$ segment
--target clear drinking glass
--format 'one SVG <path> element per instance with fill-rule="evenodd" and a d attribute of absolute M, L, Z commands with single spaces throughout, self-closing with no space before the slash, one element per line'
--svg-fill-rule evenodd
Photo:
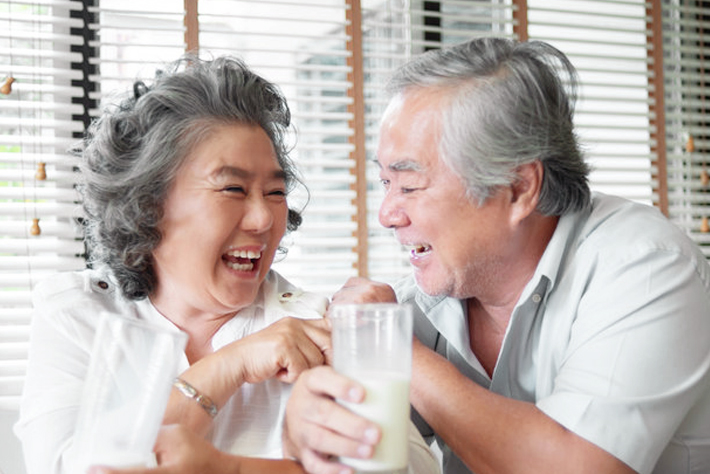
<path fill-rule="evenodd" d="M 362 404 L 340 402 L 354 412 L 379 424 L 382 430 L 382 437 L 371 459 L 341 458 L 342 462 L 361 472 L 394 473 L 406 472 L 408 463 L 408 431 L 410 416 L 409 391 L 411 375 L 412 325 L 411 306 L 392 304 L 339 305 L 331 307 L 332 338 L 334 353 L 333 365 L 335 370 L 361 383 L 366 389 L 366 397 Z"/>
<path fill-rule="evenodd" d="M 116 314 L 101 313 L 81 400 L 73 446 L 67 456 L 71 474 L 84 474 L 89 466 L 96 464 L 118 467 L 146 466 L 153 462 L 152 450 L 163 418 L 172 384 L 187 341 L 187 334 L 180 331 L 157 327 L 148 323 Z"/>

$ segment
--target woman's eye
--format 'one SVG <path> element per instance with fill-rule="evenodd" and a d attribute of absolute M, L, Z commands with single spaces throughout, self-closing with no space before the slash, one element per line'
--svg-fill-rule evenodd
<path fill-rule="evenodd" d="M 285 190 L 275 190 L 268 193 L 271 196 L 285 197 L 287 194 Z"/>

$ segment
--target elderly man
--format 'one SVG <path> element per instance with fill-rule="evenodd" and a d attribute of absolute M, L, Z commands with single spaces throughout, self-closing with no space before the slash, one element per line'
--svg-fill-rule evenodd
<path fill-rule="evenodd" d="M 544 43 L 485 38 L 415 57 L 395 74 L 391 84 L 393 97 L 383 119 L 377 159 L 386 193 L 379 218 L 411 252 L 412 275 L 394 288 L 355 278 L 333 297 L 333 303 L 396 300 L 415 307 L 415 334 L 411 391 L 412 414 L 422 434 L 441 448 L 444 473 L 617 473 L 692 474 L 710 472 L 710 268 L 698 248 L 655 209 L 588 190 L 588 169 L 579 150 L 572 123 L 577 73 L 563 53 Z M 340 473 L 344 467 L 332 456 L 369 456 L 377 427 L 335 403 L 334 398 L 362 400 L 362 387 L 324 366 L 305 372 L 295 386 L 287 410 L 286 452 L 300 459 L 311 473 Z"/>

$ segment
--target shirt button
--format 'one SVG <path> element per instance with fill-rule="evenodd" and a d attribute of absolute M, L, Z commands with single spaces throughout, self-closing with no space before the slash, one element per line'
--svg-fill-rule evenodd
<path fill-rule="evenodd" d="M 537 304 L 538 302 L 539 304 L 542 298 L 539 294 L 533 294 L 532 297 L 532 301 Z"/>

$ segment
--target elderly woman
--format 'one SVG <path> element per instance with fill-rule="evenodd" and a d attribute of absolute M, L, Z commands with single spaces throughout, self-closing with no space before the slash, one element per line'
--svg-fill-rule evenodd
<path fill-rule="evenodd" d="M 180 365 L 180 386 L 172 389 L 164 423 L 177 423 L 194 436 L 205 437 L 217 452 L 267 458 L 281 458 L 281 418 L 290 385 L 304 369 L 324 363 L 331 339 L 323 315 L 328 300 L 297 289 L 270 268 L 286 230 L 297 229 L 302 217 L 287 205 L 287 195 L 298 180 L 283 139 L 290 122 L 289 108 L 277 88 L 249 70 L 241 61 L 224 57 L 207 62 L 187 57 L 157 75 L 152 84 L 136 83 L 133 95 L 111 110 L 107 110 L 91 128 L 82 151 L 82 195 L 85 214 L 86 240 L 92 269 L 55 276 L 36 288 L 29 362 L 17 433 L 22 441 L 29 474 L 66 473 L 66 455 L 70 450 L 98 315 L 107 310 L 187 332 L 189 339 Z M 291 461 L 273 461 L 274 473 L 300 468 Z M 184 394 L 186 387 L 206 396 L 211 401 L 201 404 Z"/>

